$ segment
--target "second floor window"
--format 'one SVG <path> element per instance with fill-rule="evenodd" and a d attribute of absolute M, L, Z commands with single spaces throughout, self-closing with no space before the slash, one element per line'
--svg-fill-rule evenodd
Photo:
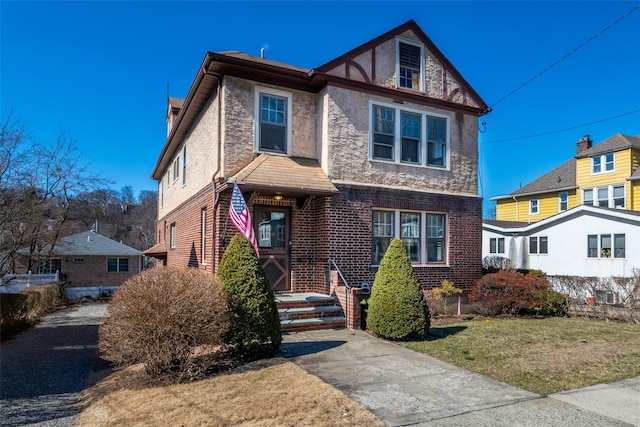
<path fill-rule="evenodd" d="M 592 206 L 616 208 L 625 208 L 626 204 L 625 199 L 625 184 L 619 184 L 615 185 L 601 187 L 584 189 L 583 192 L 583 204 Z M 594 193 L 596 197 L 594 201 Z"/>
<path fill-rule="evenodd" d="M 371 103 L 371 142 L 370 159 L 434 167 L 447 167 L 449 137 L 448 132 L 449 122 L 447 117 L 441 117 L 416 110 L 401 109 L 395 106 Z"/>
<path fill-rule="evenodd" d="M 568 208 L 568 194 L 567 192 L 563 192 L 559 194 L 559 211 L 566 211 Z"/>
<path fill-rule="evenodd" d="M 592 174 L 596 174 L 613 171 L 615 167 L 614 162 L 614 153 L 608 153 L 603 155 L 592 157 Z"/>
<path fill-rule="evenodd" d="M 287 154 L 288 118 L 288 99 L 283 97 L 270 94 L 260 93 L 259 98 L 259 151 L 273 152 Z"/>
<path fill-rule="evenodd" d="M 537 199 L 531 199 L 529 202 L 529 214 L 538 214 L 539 212 L 539 200 Z"/>

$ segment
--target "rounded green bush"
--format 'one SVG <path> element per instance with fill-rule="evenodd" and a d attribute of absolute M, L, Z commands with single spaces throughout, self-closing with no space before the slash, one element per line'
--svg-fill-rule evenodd
<path fill-rule="evenodd" d="M 393 340 L 423 339 L 427 335 L 430 324 L 430 318 L 427 303 L 420 285 L 416 277 L 407 255 L 405 248 L 400 239 L 393 239 L 382 260 L 376 274 L 369 303 L 369 308 L 367 318 L 367 326 L 370 331 L 385 338 Z"/>
<path fill-rule="evenodd" d="M 223 344 L 223 337 L 227 330 L 229 315 L 225 293 L 220 282 L 213 274 L 193 268 L 163 267 L 147 270 L 129 279 L 116 291 L 108 305 L 105 319 L 99 329 L 99 347 L 102 357 L 118 366 L 124 366 L 143 363 L 148 374 L 154 376 L 170 374 L 178 377 L 188 372 L 194 362 L 193 353 L 196 348 L 202 346 L 215 346 Z"/>
<path fill-rule="evenodd" d="M 282 341 L 280 320 L 273 291 L 270 282 L 255 253 L 249 241 L 242 234 L 236 234 L 232 239 L 221 260 L 217 273 L 228 295 L 228 302 L 231 315 L 231 324 L 225 341 L 231 345 L 235 354 L 244 360 L 253 360 L 272 356 L 279 348 Z"/>

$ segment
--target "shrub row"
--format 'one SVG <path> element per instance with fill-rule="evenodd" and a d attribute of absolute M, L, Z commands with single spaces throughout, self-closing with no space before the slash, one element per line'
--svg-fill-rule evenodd
<path fill-rule="evenodd" d="M 4 340 L 36 323 L 42 315 L 50 311 L 58 304 L 60 291 L 58 286 L 53 284 L 30 287 L 25 289 L 19 293 L 13 294 L 0 294 L 0 337 Z"/>

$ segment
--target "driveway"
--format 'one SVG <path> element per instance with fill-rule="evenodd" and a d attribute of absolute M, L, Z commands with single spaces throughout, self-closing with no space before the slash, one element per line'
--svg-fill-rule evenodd
<path fill-rule="evenodd" d="M 74 306 L 53 313 L 43 318 L 42 322 L 35 327 L 1 344 L 0 349 L 0 426 L 74 426 L 77 422 L 80 412 L 77 406 L 80 392 L 84 389 L 92 372 L 98 338 L 98 328 L 104 317 L 107 304 L 93 303 Z"/>

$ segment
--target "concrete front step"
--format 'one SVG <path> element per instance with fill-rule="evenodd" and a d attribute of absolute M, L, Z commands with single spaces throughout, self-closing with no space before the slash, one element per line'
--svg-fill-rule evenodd
<path fill-rule="evenodd" d="M 314 293 L 291 293 L 276 295 L 276 301 L 281 321 L 281 329 L 285 332 L 343 328 L 345 327 L 345 317 L 343 316 L 342 309 L 337 303 L 336 299 L 332 296 Z"/>

